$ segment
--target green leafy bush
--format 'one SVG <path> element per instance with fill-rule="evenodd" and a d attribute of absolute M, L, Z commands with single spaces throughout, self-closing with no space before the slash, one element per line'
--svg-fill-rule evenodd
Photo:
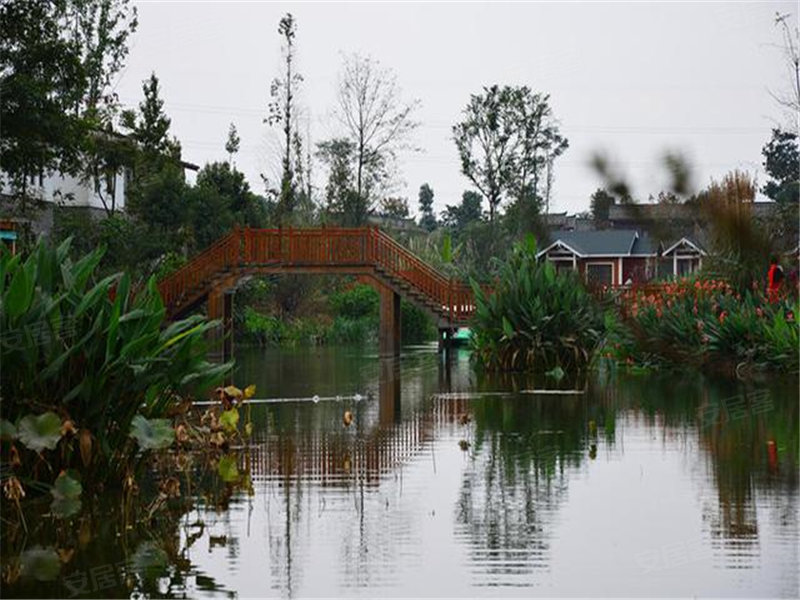
<path fill-rule="evenodd" d="M 500 266 L 498 279 L 493 293 L 489 294 L 473 281 L 477 307 L 473 323 L 472 345 L 475 359 L 487 369 L 501 371 L 526 370 L 548 370 L 558 366 L 566 370 L 583 368 L 588 364 L 603 335 L 603 318 L 599 306 L 573 273 L 556 274 L 554 266 L 546 261 L 536 262 L 536 241 L 530 236 L 524 241 L 515 245 L 509 258 Z"/>
<path fill-rule="evenodd" d="M 331 309 L 336 315 L 353 319 L 364 317 L 377 317 L 380 303 L 379 294 L 372 286 L 363 284 L 357 284 L 345 290 L 337 292 L 331 295 L 330 300 Z"/>
<path fill-rule="evenodd" d="M 403 300 L 401 303 L 401 338 L 404 343 L 415 343 L 432 340 L 436 339 L 437 330 L 433 320 L 429 314 L 422 309 L 410 302 Z"/>
<path fill-rule="evenodd" d="M 281 343 L 286 336 L 286 331 L 287 327 L 282 320 L 274 316 L 262 314 L 253 308 L 248 306 L 244 312 L 244 327 L 245 333 L 250 339 L 263 346 L 276 345 Z"/>
<path fill-rule="evenodd" d="M 284 319 L 262 313 L 253 307 L 247 306 L 242 311 L 242 331 L 244 339 L 263 346 L 325 344 L 363 344 L 376 342 L 378 337 L 380 300 L 378 292 L 370 285 L 357 284 L 331 294 L 328 298 L 329 314 L 319 316 Z M 423 310 L 404 300 L 401 305 L 402 340 L 409 343 L 433 339 L 436 333 L 432 320 Z"/>
<path fill-rule="evenodd" d="M 86 475 L 103 480 L 115 475 L 119 482 L 137 449 L 130 436 L 132 420 L 138 415 L 148 419 L 164 416 L 183 395 L 197 393 L 220 381 L 232 365 L 215 365 L 206 361 L 205 333 L 215 325 L 198 316 L 164 326 L 165 310 L 153 278 L 144 288 L 132 293 L 129 275 L 117 274 L 95 281 L 94 273 L 104 253 L 100 247 L 74 263 L 69 258 L 69 239 L 55 249 L 41 242 L 26 259 L 0 251 L 0 347 L 2 410 L 4 438 L 33 452 L 41 452 L 53 471 L 38 469 L 41 474 L 76 467 Z M 39 460 L 22 454 L 22 464 Z"/>
<path fill-rule="evenodd" d="M 786 298 L 772 304 L 760 293 L 747 291 L 742 295 L 724 281 L 708 279 L 675 281 L 647 292 L 633 290 L 622 298 L 622 320 L 609 329 L 608 342 L 604 354 L 615 361 L 640 366 L 681 366 L 686 364 L 714 369 L 747 366 L 797 371 L 800 357 L 800 332 L 796 320 L 800 306 L 796 299 Z"/>
<path fill-rule="evenodd" d="M 366 317 L 358 318 L 350 318 L 343 316 L 338 316 L 334 320 L 327 334 L 327 342 L 335 344 L 362 344 L 377 339 L 377 318 Z"/>

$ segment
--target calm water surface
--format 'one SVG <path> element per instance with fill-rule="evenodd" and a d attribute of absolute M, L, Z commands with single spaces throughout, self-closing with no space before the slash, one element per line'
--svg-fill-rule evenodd
<path fill-rule="evenodd" d="M 262 400 L 252 408 L 255 444 L 249 455 L 253 493 L 238 491 L 221 501 L 204 496 L 166 534 L 139 528 L 123 534 L 97 516 L 80 522 L 90 532 L 52 582 L 36 582 L 29 567 L 14 584 L 4 584 L 3 595 L 49 595 L 126 596 L 131 593 L 199 597 L 240 596 L 695 596 L 798 597 L 798 398 L 797 379 L 748 385 L 710 381 L 693 375 L 596 377 L 579 384 L 585 394 L 546 394 L 533 392 L 554 383 L 523 378 L 484 379 L 472 372 L 466 351 L 443 357 L 431 347 L 407 348 L 399 361 L 383 361 L 367 351 L 350 348 L 286 351 L 242 350 L 236 381 L 256 384 Z M 69 545 L 69 532 L 26 542 L 25 552 Z M 122 560 L 150 567 L 136 576 L 113 580 L 113 565 Z M 344 411 L 354 413 L 352 426 L 343 426 Z M 4 566 L 14 557 L 5 543 Z M 82 573 L 87 585 L 74 587 Z"/>

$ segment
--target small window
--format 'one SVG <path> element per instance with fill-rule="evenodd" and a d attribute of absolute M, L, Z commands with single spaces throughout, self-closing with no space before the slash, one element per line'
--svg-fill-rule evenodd
<path fill-rule="evenodd" d="M 686 276 L 692 274 L 695 270 L 694 258 L 677 258 L 677 266 L 678 276 Z"/>
<path fill-rule="evenodd" d="M 591 286 L 600 286 L 605 285 L 610 286 L 613 282 L 613 269 L 611 264 L 590 264 L 592 263 L 586 265 L 586 277 L 587 283 Z"/>
<path fill-rule="evenodd" d="M 556 273 L 558 274 L 573 271 L 573 265 L 571 261 L 554 261 L 556 269 Z"/>

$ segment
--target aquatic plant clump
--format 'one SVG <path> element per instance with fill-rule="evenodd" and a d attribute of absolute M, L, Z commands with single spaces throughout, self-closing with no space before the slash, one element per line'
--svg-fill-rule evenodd
<path fill-rule="evenodd" d="M 626 291 L 620 299 L 620 319 L 609 325 L 608 342 L 603 352 L 606 358 L 635 366 L 686 365 L 714 369 L 733 369 L 752 368 L 784 370 L 797 373 L 800 358 L 800 329 L 796 320 L 800 306 L 796 298 L 785 295 L 778 301 L 770 303 L 763 293 L 747 291 L 741 294 L 725 281 L 712 279 L 684 279 L 651 289 L 634 289 Z"/>
<path fill-rule="evenodd" d="M 115 274 L 96 282 L 94 274 L 104 252 L 100 248 L 73 263 L 68 256 L 69 240 L 55 249 L 41 241 L 26 258 L 0 250 L 0 346 L 3 440 L 3 455 L 25 478 L 50 482 L 61 470 L 76 469 L 85 480 L 122 482 L 140 451 L 130 434 L 135 419 L 140 431 L 145 420 L 163 418 L 187 395 L 198 393 L 218 383 L 232 365 L 211 363 L 206 360 L 205 332 L 217 325 L 198 316 L 164 326 L 165 309 L 153 279 L 134 294 L 128 274 Z"/>
<path fill-rule="evenodd" d="M 496 371 L 535 370 L 544 371 L 559 367 L 567 371 L 586 368 L 603 337 L 604 323 L 600 306 L 582 284 L 574 273 L 556 273 L 554 265 L 546 261 L 537 261 L 535 239 L 530 235 L 525 241 L 516 244 L 508 260 L 500 266 L 498 280 L 492 293 L 488 293 L 473 281 L 477 307 L 473 322 L 472 350 L 476 361 L 485 368 Z"/>

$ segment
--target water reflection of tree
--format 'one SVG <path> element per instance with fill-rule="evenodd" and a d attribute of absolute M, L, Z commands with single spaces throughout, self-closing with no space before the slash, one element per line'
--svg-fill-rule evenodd
<path fill-rule="evenodd" d="M 729 380 L 717 380 L 690 373 L 675 375 L 615 378 L 595 387 L 598 398 L 612 411 L 645 416 L 648 426 L 658 429 L 665 435 L 680 432 L 697 440 L 704 455 L 697 457 L 701 472 L 696 475 L 699 481 L 711 480 L 715 496 L 703 498 L 703 511 L 709 534 L 720 548 L 730 548 L 734 557 L 749 547 L 754 552 L 760 539 L 756 499 L 765 498 L 769 516 L 780 527 L 795 527 L 798 489 L 798 392 L 796 379 L 748 384 Z M 691 443 L 686 451 L 695 452 Z"/>
<path fill-rule="evenodd" d="M 549 547 L 546 530 L 566 496 L 569 477 L 583 462 L 590 440 L 587 424 L 587 400 L 581 396 L 520 396 L 472 400 L 471 411 L 475 424 L 471 463 L 464 474 L 456 512 L 457 534 L 466 536 L 473 564 L 480 565 L 488 575 L 485 580 L 491 582 L 496 578 L 505 583 L 508 578 L 526 575 L 539 567 L 546 566 Z"/>
<path fill-rule="evenodd" d="M 188 524 L 184 512 L 190 505 L 180 503 L 169 511 L 159 512 L 153 518 L 135 521 L 128 527 L 120 511 L 120 497 L 112 493 L 93 501 L 79 515 L 67 520 L 54 519 L 50 514 L 48 498 L 27 505 L 29 529 L 27 533 L 4 526 L 2 540 L 3 581 L 0 590 L 3 598 L 20 597 L 186 597 L 187 591 L 193 588 L 232 598 L 236 595 L 191 562 L 192 546 L 203 537 L 204 527 L 197 523 Z M 33 571 L 12 578 L 7 567 L 25 561 L 25 549 L 35 547 L 43 555 L 53 554 L 55 569 L 47 581 L 39 580 L 49 569 L 47 561 L 39 560 Z"/>

